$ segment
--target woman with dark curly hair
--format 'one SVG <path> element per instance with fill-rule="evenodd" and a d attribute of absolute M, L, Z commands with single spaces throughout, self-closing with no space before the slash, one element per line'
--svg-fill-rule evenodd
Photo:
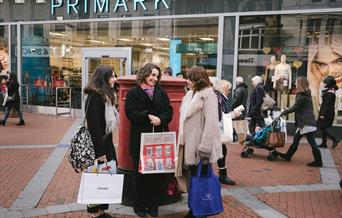
<path fill-rule="evenodd" d="M 153 217 L 158 217 L 158 209 L 161 201 L 163 186 L 164 176 L 160 174 L 142 174 L 138 172 L 140 157 L 140 145 L 141 133 L 154 132 L 152 131 L 159 132 L 168 131 L 168 125 L 172 118 L 173 111 L 168 96 L 160 86 L 159 83 L 161 76 L 160 68 L 154 64 L 148 63 L 141 68 L 137 73 L 137 85 L 130 89 L 126 96 L 125 109 L 126 114 L 131 123 L 130 137 L 130 141 L 129 145 L 130 153 L 133 159 L 134 167 L 133 177 L 134 205 L 134 212 L 140 217 L 145 217 L 148 212 Z"/>

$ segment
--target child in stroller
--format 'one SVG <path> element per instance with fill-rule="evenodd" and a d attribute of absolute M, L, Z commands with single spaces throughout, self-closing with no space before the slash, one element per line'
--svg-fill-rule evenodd
<path fill-rule="evenodd" d="M 271 117 L 265 119 L 266 127 L 262 128 L 258 126 L 255 129 L 255 134 L 247 134 L 246 138 L 242 143 L 244 146 L 241 152 L 241 157 L 247 158 L 254 153 L 254 148 L 261 148 L 265 149 L 269 151 L 269 156 L 268 154 L 267 158 L 270 162 L 276 159 L 278 155 L 276 149 L 278 147 L 283 147 L 285 143 L 286 133 L 286 121 L 279 116 L 272 121 Z M 273 141 L 274 137 L 277 137 L 276 141 Z"/>

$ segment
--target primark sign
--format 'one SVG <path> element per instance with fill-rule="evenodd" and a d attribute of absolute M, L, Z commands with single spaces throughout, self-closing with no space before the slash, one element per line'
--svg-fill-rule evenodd
<path fill-rule="evenodd" d="M 158 10 L 162 7 L 168 9 L 170 8 L 169 4 L 169 0 L 89 0 L 51 0 L 51 4 L 50 8 L 51 12 L 51 15 L 55 15 L 56 9 L 62 9 L 66 10 L 67 15 L 72 13 L 77 14 L 81 12 L 85 14 L 89 13 L 89 9 L 92 8 L 94 13 L 100 13 L 117 12 L 121 8 L 127 12 L 134 11 L 141 9 L 145 11 L 150 10 Z M 78 6 L 82 6 L 82 9 L 80 10 Z M 153 7 L 148 9 L 148 6 Z M 145 3 L 149 2 L 149 4 Z"/>

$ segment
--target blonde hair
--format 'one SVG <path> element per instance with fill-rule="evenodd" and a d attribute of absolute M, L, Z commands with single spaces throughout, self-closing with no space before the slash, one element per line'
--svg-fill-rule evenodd
<path fill-rule="evenodd" d="M 232 85 L 229 81 L 225 80 L 220 80 L 216 78 L 212 80 L 213 86 L 214 89 L 220 92 L 226 96 L 228 96 L 229 89 L 230 91 L 232 87 Z"/>
<path fill-rule="evenodd" d="M 255 84 L 255 86 L 262 83 L 262 78 L 259 76 L 254 76 L 251 80 L 254 86 Z"/>

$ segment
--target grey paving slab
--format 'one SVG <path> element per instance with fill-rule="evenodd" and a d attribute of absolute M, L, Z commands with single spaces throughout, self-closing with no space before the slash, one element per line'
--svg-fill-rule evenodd
<path fill-rule="evenodd" d="M 48 215 L 48 211 L 44 208 L 33 208 L 35 209 L 31 209 L 23 210 L 22 213 L 23 217 L 32 217 L 41 216 Z"/>
<path fill-rule="evenodd" d="M 61 213 L 70 212 L 72 211 L 70 207 L 66 204 L 62 205 L 50 206 L 46 207 L 46 211 L 47 210 L 49 214 L 54 214 Z"/>
<path fill-rule="evenodd" d="M 323 169 L 326 168 L 336 168 L 334 160 L 329 149 L 326 149 L 320 148 L 321 153 L 322 157 L 323 165 Z"/>
<path fill-rule="evenodd" d="M 323 184 L 331 184 L 338 183 L 340 181 L 340 177 L 338 172 L 336 168 L 320 168 L 320 172 L 321 178 Z"/>
<path fill-rule="evenodd" d="M 77 203 L 71 203 L 73 204 L 68 204 L 68 205 L 72 212 L 73 211 L 78 211 L 85 210 L 87 208 L 86 205 L 82 205 Z"/>

